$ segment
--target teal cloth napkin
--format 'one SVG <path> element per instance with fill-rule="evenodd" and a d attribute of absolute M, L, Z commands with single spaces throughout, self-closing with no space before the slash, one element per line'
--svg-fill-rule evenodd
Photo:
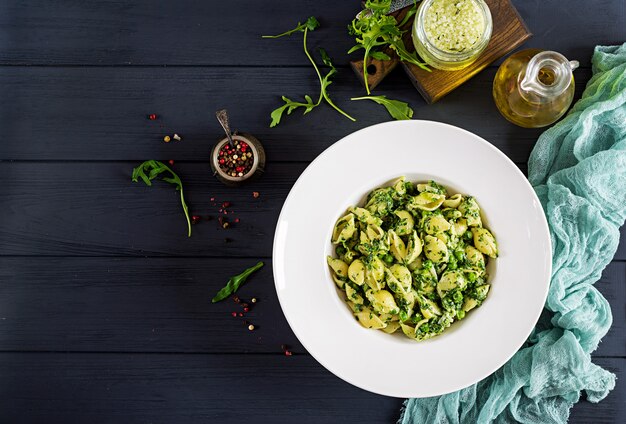
<path fill-rule="evenodd" d="M 409 399 L 405 401 L 399 424 L 455 423 L 566 423 L 572 406 L 580 399 L 583 389 L 589 401 L 600 402 L 615 386 L 615 375 L 592 363 L 590 355 L 611 326 L 612 316 L 608 302 L 593 285 L 614 255 L 619 241 L 619 229 L 626 216 L 626 43 L 620 46 L 597 46 L 592 59 L 593 75 L 582 96 L 565 119 L 541 135 L 529 159 L 529 179 L 542 203 L 550 228 L 553 250 L 553 272 L 547 300 L 543 314 L 526 344 L 502 367 L 483 381 L 454 393 L 425 399 Z"/>

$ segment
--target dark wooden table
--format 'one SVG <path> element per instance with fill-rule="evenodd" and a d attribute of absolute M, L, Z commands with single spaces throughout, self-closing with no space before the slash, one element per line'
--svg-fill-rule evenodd
<path fill-rule="evenodd" d="M 272 237 L 278 214 L 290 187 L 310 161 L 338 139 L 355 130 L 390 119 L 381 106 L 347 99 L 363 92 L 347 65 L 351 40 L 344 29 L 359 7 L 357 2 L 329 0 L 301 1 L 73 1 L 27 0 L 0 3 L 0 187 L 0 421 L 5 423 L 140 422 L 392 423 L 398 418 L 401 400 L 370 394 L 341 381 L 319 365 L 301 346 L 282 315 L 273 286 L 271 263 Z M 582 62 L 576 73 L 577 98 L 590 76 L 590 57 L 595 44 L 617 44 L 626 40 L 624 1 L 517 2 L 518 9 L 535 36 L 526 46 L 554 49 Z M 395 72 L 376 91 L 412 103 L 416 118 L 442 121 L 473 131 L 493 143 L 525 171 L 528 155 L 541 131 L 517 128 L 500 117 L 491 99 L 491 83 L 497 66 L 492 66 L 438 103 L 427 107 L 400 70 Z M 582 401 L 572 409 L 572 423 L 617 423 L 626 421 L 626 345 L 625 322 L 626 286 L 626 244 L 624 240 L 597 286 L 612 303 L 614 326 L 594 355 L 596 362 L 618 373 L 617 388 L 599 406 Z M 341 71 L 330 90 L 336 102 L 359 119 L 353 124 L 326 106 L 306 116 L 290 116 L 275 129 L 268 128 L 270 111 L 280 104 L 280 95 L 297 96 L 316 92 L 316 78 L 301 50 L 301 39 L 262 40 L 259 35 L 280 32 L 311 15 L 318 16 L 323 28 L 311 34 L 309 45 L 326 47 Z M 212 112 L 228 107 L 235 128 L 256 134 L 264 143 L 269 157 L 266 176 L 244 188 L 225 188 L 211 176 L 208 164 L 210 147 L 221 133 Z M 214 217 L 193 227 L 193 237 L 186 238 L 186 227 L 174 189 L 162 182 L 151 188 L 130 182 L 131 169 L 145 159 L 175 160 L 193 214 Z M 251 333 L 231 312 L 237 309 L 231 301 L 211 305 L 210 299 L 229 277 L 260 259 L 268 264 L 240 291 L 243 298 L 257 297 L 260 301 L 247 318 L 259 327 Z M 221 201 L 230 201 L 240 223 L 226 231 L 215 220 Z M 182 142 L 163 143 L 164 134 L 180 133 Z M 294 357 L 283 356 L 280 344 L 292 345 Z M 162 117 L 156 122 L 145 118 L 151 112 Z"/>

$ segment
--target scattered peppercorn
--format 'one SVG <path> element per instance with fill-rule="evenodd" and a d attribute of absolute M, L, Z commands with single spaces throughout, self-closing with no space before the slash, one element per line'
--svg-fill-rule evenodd
<path fill-rule="evenodd" d="M 235 223 L 239 223 L 240 221 L 239 217 L 238 219 L 237 217 L 234 221 Z"/>
<path fill-rule="evenodd" d="M 196 215 L 192 215 L 191 220 L 192 218 L 192 224 L 194 224 L 198 223 L 201 219 L 201 217 Z"/>
<path fill-rule="evenodd" d="M 174 140 L 179 141 L 183 140 L 182 139 L 178 134 L 174 134 L 173 136 Z"/>
<path fill-rule="evenodd" d="M 167 162 L 171 165 L 174 165 L 175 161 L 174 163 L 174 160 L 170 160 Z"/>
<path fill-rule="evenodd" d="M 256 298 L 252 298 L 251 301 L 252 303 L 256 303 L 257 301 L 257 299 Z"/>
<path fill-rule="evenodd" d="M 234 297 L 233 295 L 233 301 L 236 303 L 240 303 L 240 299 L 239 297 L 235 295 Z"/>
<path fill-rule="evenodd" d="M 238 313 L 239 318 L 240 317 L 243 317 L 243 313 Z"/>
<path fill-rule="evenodd" d="M 224 222 L 222 225 L 222 226 L 224 229 L 228 229 L 230 225 L 228 222 Z"/>
<path fill-rule="evenodd" d="M 248 330 L 251 331 L 253 331 L 255 328 L 255 326 L 251 324 L 248 326 Z"/>
<path fill-rule="evenodd" d="M 244 307 L 243 310 L 245 312 L 249 312 L 249 307 Z"/>
<path fill-rule="evenodd" d="M 284 352 L 285 356 L 292 356 L 293 354 L 291 351 L 287 350 Z"/>
<path fill-rule="evenodd" d="M 149 120 L 156 120 L 158 116 L 155 114 L 149 114 L 148 117 Z"/>
<path fill-rule="evenodd" d="M 252 193 L 254 198 L 258 198 L 260 195 L 260 193 L 255 191 Z"/>
<path fill-rule="evenodd" d="M 231 203 L 227 201 L 226 201 L 222 203 L 222 207 L 225 208 L 227 208 L 231 206 Z"/>
<path fill-rule="evenodd" d="M 237 315 L 237 312 L 233 312 L 230 314 L 234 317 L 238 316 Z"/>
<path fill-rule="evenodd" d="M 169 143 L 171 140 L 170 136 L 167 135 L 163 138 L 164 142 Z"/>

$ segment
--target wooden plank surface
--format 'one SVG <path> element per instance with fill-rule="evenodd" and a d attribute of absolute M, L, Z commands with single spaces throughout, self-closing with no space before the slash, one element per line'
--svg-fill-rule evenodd
<path fill-rule="evenodd" d="M 240 353 L 279 353 L 281 344 L 288 344 L 296 354 L 305 352 L 291 331 L 281 311 L 275 292 L 270 261 L 241 288 L 240 297 L 247 299 L 255 297 L 260 300 L 244 318 L 232 317 L 230 313 L 243 311 L 230 300 L 215 304 L 209 303 L 212 297 L 232 275 L 255 263 L 253 259 L 155 258 L 34 258 L 27 260 L 0 257 L 0 319 L 0 351 L 40 351 L 115 352 L 122 350 L 129 352 Z M 614 262 L 605 271 L 597 286 L 613 306 L 614 324 L 595 354 L 599 356 L 626 357 L 626 321 L 624 303 L 626 296 L 626 262 Z M 245 319 L 255 324 L 258 329 L 250 333 L 243 323 Z"/>
<path fill-rule="evenodd" d="M 309 356 L 299 355 L 288 357 L 281 355 L 203 355 L 65 354 L 61 353 L 39 354 L 1 353 L 0 358 L 0 373 L 3 377 L 0 393 L 3 400 L 3 418 L 11 422 L 102 422 L 104 416 L 108 422 L 143 423 L 201 422 L 238 423 L 333 423 L 394 423 L 398 417 L 402 400 L 372 394 L 353 387 L 329 373 Z M 625 381 L 618 380 L 616 389 L 599 405 L 583 401 L 574 406 L 570 419 L 572 423 L 613 424 L 615 418 L 626 414 Z M 625 358 L 601 358 L 596 362 L 612 371 L 623 374 L 626 363 Z"/>
<path fill-rule="evenodd" d="M 306 165 L 332 143 L 355 130 L 390 119 L 381 106 L 347 99 L 363 91 L 348 66 L 347 50 L 353 43 L 345 28 L 359 8 L 358 1 L 304 0 L 197 2 L 26 0 L 0 3 L 0 129 L 0 380 L 0 421 L 25 423 L 114 422 L 394 423 L 402 401 L 371 394 L 351 386 L 329 373 L 307 354 L 288 327 L 274 293 L 270 255 L 274 227 L 285 196 Z M 535 37 L 525 46 L 557 50 L 583 65 L 576 73 L 577 97 L 590 76 L 589 59 L 595 44 L 615 44 L 626 40 L 626 11 L 621 1 L 537 2 L 513 1 Z M 434 105 L 426 106 L 402 72 L 394 71 L 376 91 L 411 103 L 416 118 L 442 121 L 473 131 L 498 147 L 525 171 L 527 158 L 541 130 L 518 129 L 500 117 L 490 96 L 494 65 Z M 596 362 L 618 373 L 618 388 L 598 406 L 583 401 L 574 407 L 570 423 L 622 423 L 625 417 L 626 317 L 626 242 L 622 241 L 615 258 L 597 286 L 611 303 L 615 324 L 596 352 Z M 303 53 L 300 36 L 279 40 L 261 40 L 260 35 L 282 31 L 315 14 L 323 26 L 310 35 L 309 48 L 326 47 L 340 71 L 329 91 L 334 100 L 359 119 L 353 124 L 325 106 L 304 117 L 290 115 L 275 129 L 268 128 L 270 111 L 280 105 L 280 94 L 296 97 L 316 90 L 315 76 Z M 207 161 L 211 144 L 221 134 L 212 112 L 227 106 L 235 128 L 255 133 L 264 143 L 269 159 L 267 174 L 260 181 L 240 189 L 225 188 L 211 177 Z M 214 218 L 194 226 L 191 240 L 174 189 L 162 182 L 151 188 L 129 182 L 132 167 L 147 159 L 176 160 L 174 167 L 182 177 L 192 213 Z M 247 318 L 230 316 L 237 309 L 231 301 L 211 305 L 210 298 L 229 276 L 262 258 L 268 264 L 241 289 L 242 296 L 261 299 Z M 216 222 L 220 201 L 230 201 L 240 223 L 225 232 Z M 181 143 L 162 143 L 162 136 L 176 132 L 184 136 Z M 290 344 L 296 354 L 286 358 L 280 351 L 280 344 Z M 259 326 L 253 333 L 244 328 L 245 318 Z M 150 112 L 162 115 L 158 122 L 145 119 Z"/>
<path fill-rule="evenodd" d="M 15 100 L 0 105 L 0 126 L 3 130 L 3 139 L 0 145 L 0 159 L 19 160 L 143 160 L 154 157 L 207 161 L 213 144 L 222 132 L 213 111 L 225 107 L 229 109 L 233 127 L 256 135 L 264 144 L 269 161 L 311 161 L 328 146 L 348 134 L 364 127 L 389 120 L 389 115 L 383 107 L 372 102 L 350 102 L 349 98 L 362 91 L 349 69 L 342 69 L 329 91 L 334 101 L 357 118 L 357 122 L 350 121 L 325 104 L 303 117 L 299 110 L 288 116 L 275 128 L 269 128 L 270 112 L 281 105 L 280 95 L 297 97 L 318 92 L 313 70 L 306 68 L 145 68 L 100 68 L 0 67 L 0 92 L 3 98 Z M 462 127 L 479 135 L 497 146 L 515 162 L 526 162 L 533 145 L 542 130 L 516 127 L 501 117 L 493 102 L 491 90 L 495 69 L 488 69 L 434 105 L 426 105 L 402 72 L 393 72 L 379 88 L 381 93 L 410 103 L 415 111 L 414 118 L 439 121 Z M 590 75 L 590 69 L 576 71 L 578 99 Z M 180 143 L 162 143 L 163 136 L 176 132 L 184 138 Z M 160 115 L 160 121 L 151 121 L 146 118 L 151 112 Z M 26 100 L 44 98 L 46 102 Z"/>
<path fill-rule="evenodd" d="M 309 0 L 296 3 L 290 0 L 262 2 L 252 0 L 206 1 L 183 0 L 172 2 L 100 0 L 96 3 L 67 0 L 30 0 L 18 2 L 1 2 L 0 7 L 0 39 L 7 41 L 0 44 L 0 64 L 93 65 L 261 65 L 265 66 L 308 65 L 298 40 L 262 40 L 260 35 L 284 32 L 311 15 L 317 16 L 323 26 L 311 36 L 313 46 L 323 46 L 338 63 L 348 63 L 349 57 L 345 52 L 354 44 L 345 27 L 360 9 L 359 1 Z M 570 1 L 565 8 L 558 1 L 536 2 L 513 0 L 515 5 L 534 35 L 528 46 L 555 50 L 579 60 L 585 66 L 589 64 L 589 46 L 622 42 L 626 37 L 626 28 L 619 24 L 626 20 L 626 12 L 621 1 L 599 0 L 590 5 L 586 0 Z"/>

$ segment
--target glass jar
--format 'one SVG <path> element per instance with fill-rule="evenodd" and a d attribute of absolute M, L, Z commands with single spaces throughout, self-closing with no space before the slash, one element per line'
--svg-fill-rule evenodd
<path fill-rule="evenodd" d="M 492 32 L 492 18 L 488 5 L 482 0 L 423 0 L 419 7 L 413 24 L 412 37 L 416 52 L 428 65 L 441 70 L 456 70 L 464 68 L 476 60 L 488 45 Z"/>

